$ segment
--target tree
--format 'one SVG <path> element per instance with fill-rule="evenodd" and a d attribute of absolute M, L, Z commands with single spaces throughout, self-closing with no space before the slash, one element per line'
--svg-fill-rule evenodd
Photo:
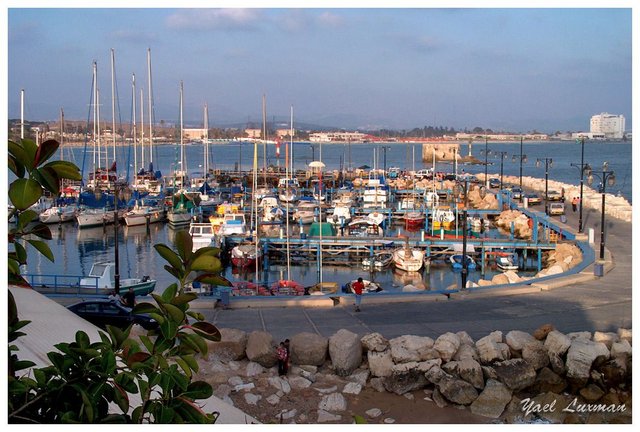
<path fill-rule="evenodd" d="M 199 370 L 195 356 L 207 354 L 206 340 L 220 341 L 220 334 L 216 327 L 204 321 L 202 315 L 189 310 L 189 305 L 197 296 L 184 290 L 186 282 L 198 280 L 228 285 L 228 281 L 220 277 L 219 248 L 203 248 L 192 254 L 192 240 L 185 231 L 176 237 L 177 254 L 165 245 L 156 245 L 156 249 L 168 263 L 164 268 L 179 279 L 160 295 L 152 294 L 155 304 L 141 303 L 134 308 L 134 313 L 149 313 L 159 324 L 159 328 L 140 336 L 139 341 L 129 337 L 133 326 L 123 330 L 108 325 L 106 333 L 100 332 L 100 341 L 93 343 L 85 332 L 77 331 L 74 342 L 62 342 L 55 345 L 58 350 L 46 354 L 52 365 L 42 368 L 32 368 L 34 363 L 19 359 L 14 341 L 25 334 L 22 330 L 30 323 L 20 320 L 15 302 L 10 292 L 8 322 L 9 336 L 8 405 L 9 423 L 112 423 L 141 422 L 156 423 L 213 423 L 219 414 L 204 412 L 195 401 L 212 396 L 212 388 L 207 382 L 193 381 L 193 374 Z M 46 141 L 39 146 L 29 140 L 9 143 L 9 167 L 17 178 L 9 187 L 9 198 L 15 207 L 9 217 L 17 216 L 16 227 L 9 231 L 9 244 L 15 248 L 9 254 L 9 269 L 10 283 L 26 284 L 18 269 L 28 258 L 22 239 L 53 261 L 53 256 L 45 242 L 29 238 L 34 235 L 49 240 L 52 235 L 44 224 L 31 224 L 37 215 L 27 208 L 37 201 L 45 190 L 57 195 L 61 178 L 80 179 L 78 168 L 67 162 L 46 162 L 60 146 L 56 141 Z M 131 406 L 130 395 L 139 395 L 142 403 L 135 407 Z M 122 412 L 113 412 L 112 404 L 116 405 Z"/>

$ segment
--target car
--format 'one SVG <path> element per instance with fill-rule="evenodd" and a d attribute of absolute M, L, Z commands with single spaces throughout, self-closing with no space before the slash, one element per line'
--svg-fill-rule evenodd
<path fill-rule="evenodd" d="M 549 204 L 549 215 L 564 215 L 565 213 L 565 208 L 564 203 L 562 203 L 554 202 Z"/>
<path fill-rule="evenodd" d="M 530 194 L 526 194 L 524 197 L 527 201 L 529 205 L 533 205 L 540 204 L 542 200 L 541 199 L 539 195 L 535 193 L 528 193 Z"/>
<path fill-rule="evenodd" d="M 549 190 L 547 193 L 547 200 L 550 201 L 561 201 L 563 197 L 562 193 L 559 192 L 555 190 Z"/>
<path fill-rule="evenodd" d="M 522 188 L 518 187 L 514 187 L 512 190 L 512 197 L 515 199 L 522 199 L 523 192 Z"/>
<path fill-rule="evenodd" d="M 455 181 L 456 179 L 456 174 L 448 173 L 444 175 L 443 179 L 446 180 L 451 181 Z"/>
<path fill-rule="evenodd" d="M 422 179 L 432 179 L 433 177 L 433 170 L 431 169 L 421 169 L 415 173 L 415 177 Z"/>
<path fill-rule="evenodd" d="M 94 300 L 89 300 L 76 303 L 67 307 L 68 309 L 84 319 L 103 329 L 108 325 L 121 328 L 125 328 L 132 324 L 138 324 L 147 330 L 151 330 L 158 327 L 158 322 L 146 314 L 134 314 L 131 309 L 114 300 L 102 299 L 96 299 Z"/>
<path fill-rule="evenodd" d="M 469 183 L 479 184 L 480 182 L 480 180 L 474 175 L 469 174 L 460 176 L 459 180 L 463 182 L 466 181 L 471 182 Z"/>
<path fill-rule="evenodd" d="M 499 178 L 490 178 L 489 181 L 489 187 L 492 188 L 499 188 L 501 183 Z"/>

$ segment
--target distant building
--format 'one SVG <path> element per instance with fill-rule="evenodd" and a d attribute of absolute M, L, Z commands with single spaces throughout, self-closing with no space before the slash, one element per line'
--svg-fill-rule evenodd
<path fill-rule="evenodd" d="M 190 129 L 185 128 L 184 130 L 183 128 L 183 135 L 184 139 L 191 140 L 200 140 L 204 138 L 207 133 L 206 129 L 202 128 L 198 128 Z"/>
<path fill-rule="evenodd" d="M 348 142 L 346 141 L 355 142 L 360 142 L 364 141 L 367 136 L 366 134 L 357 132 L 341 132 L 321 132 L 313 133 L 309 134 L 309 140 L 312 142 Z"/>
<path fill-rule="evenodd" d="M 590 124 L 590 132 L 593 134 L 603 134 L 605 139 L 621 139 L 624 137 L 625 127 L 625 119 L 623 115 L 618 115 L 610 114 L 605 112 L 591 117 Z"/>
<path fill-rule="evenodd" d="M 486 139 L 492 141 L 519 141 L 521 138 L 530 141 L 537 141 L 548 140 L 549 138 L 548 134 L 539 133 L 517 134 L 493 134 L 471 133 L 456 133 L 455 138 L 457 140 L 466 140 L 464 141 L 472 140 L 483 141 Z"/>
<path fill-rule="evenodd" d="M 276 132 L 276 136 L 280 138 L 282 138 L 290 135 L 291 131 L 291 129 L 277 129 Z M 293 132 L 293 136 L 296 136 L 296 132 L 294 128 Z"/>
<path fill-rule="evenodd" d="M 262 135 L 262 130 L 260 129 L 251 129 L 247 128 L 249 129 L 245 129 L 245 133 L 249 139 L 250 138 L 260 139 Z"/>
<path fill-rule="evenodd" d="M 459 160 L 461 156 L 460 153 L 460 147 L 458 143 L 422 143 L 422 161 L 427 162 L 431 162 L 435 156 L 436 161 L 453 161 L 454 159 Z"/>

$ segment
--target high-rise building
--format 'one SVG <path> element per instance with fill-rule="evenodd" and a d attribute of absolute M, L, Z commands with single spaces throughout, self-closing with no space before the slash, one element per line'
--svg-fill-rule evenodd
<path fill-rule="evenodd" d="M 623 115 L 617 115 L 606 113 L 600 113 L 602 114 L 595 115 L 591 117 L 590 126 L 590 132 L 593 134 L 604 134 L 605 139 L 622 139 L 625 131 L 625 119 Z"/>

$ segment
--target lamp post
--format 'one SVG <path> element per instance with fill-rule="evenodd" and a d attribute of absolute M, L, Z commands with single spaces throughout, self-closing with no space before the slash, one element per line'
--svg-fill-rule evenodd
<path fill-rule="evenodd" d="M 600 260 L 604 260 L 605 242 L 605 203 L 606 185 L 613 186 L 616 182 L 615 174 L 614 171 L 608 169 L 608 162 L 604 162 L 602 166 L 602 170 L 601 174 L 596 174 L 592 172 L 592 168 L 587 163 L 583 170 L 585 175 L 587 175 L 587 183 L 591 186 L 593 182 L 593 176 L 598 177 L 601 182 L 600 189 L 602 199 L 601 204 L 601 222 L 600 245 L 600 254 L 599 256 Z"/>
<path fill-rule="evenodd" d="M 384 146 L 382 147 L 383 151 L 383 157 L 384 171 L 386 176 L 387 166 L 387 157 L 386 159 L 387 154 L 387 150 L 390 150 L 391 148 L 387 146 Z"/>
<path fill-rule="evenodd" d="M 311 148 L 312 152 L 312 161 L 315 161 L 315 149 L 313 145 L 308 146 Z"/>
<path fill-rule="evenodd" d="M 545 166 L 545 214 L 547 215 L 549 214 L 548 203 L 548 173 L 549 167 L 553 167 L 553 162 L 552 158 L 537 158 L 536 162 L 536 166 L 539 168 L 544 160 Z"/>
<path fill-rule="evenodd" d="M 519 156 L 513 155 L 512 160 L 512 162 L 516 162 L 519 158 L 520 169 L 519 174 L 519 186 L 522 191 L 522 180 L 523 168 L 523 164 L 527 163 L 527 155 L 522 154 L 522 138 L 521 136 L 520 150 L 520 154 Z"/>
<path fill-rule="evenodd" d="M 466 289 L 467 280 L 468 276 L 468 263 L 466 254 L 467 250 L 467 234 L 468 200 L 468 179 L 464 179 L 464 188 L 461 192 L 459 184 L 457 184 L 455 188 L 458 196 L 463 193 L 464 202 L 463 215 L 463 233 L 462 256 L 462 260 L 461 281 L 462 285 L 461 289 Z M 480 189 L 480 197 L 483 198 L 486 194 L 486 190 L 483 186 Z"/>
<path fill-rule="evenodd" d="M 488 138 L 489 137 L 485 136 L 485 148 L 484 152 L 485 156 L 485 165 L 484 169 L 485 179 L 485 187 L 489 187 L 488 180 L 488 162 L 487 158 L 489 153 L 488 146 Z"/>
<path fill-rule="evenodd" d="M 504 189 L 503 188 L 503 164 L 508 152 L 504 151 L 499 151 L 501 152 L 496 152 L 496 155 L 498 155 L 500 159 L 500 190 Z"/>
<path fill-rule="evenodd" d="M 573 163 L 569 164 L 573 167 L 577 167 L 580 171 L 580 192 L 579 211 L 578 232 L 581 233 L 583 232 L 583 194 L 584 172 L 585 165 L 584 162 L 584 137 L 582 137 L 581 140 L 576 140 L 576 142 L 581 141 L 581 162 L 579 165 Z"/>

